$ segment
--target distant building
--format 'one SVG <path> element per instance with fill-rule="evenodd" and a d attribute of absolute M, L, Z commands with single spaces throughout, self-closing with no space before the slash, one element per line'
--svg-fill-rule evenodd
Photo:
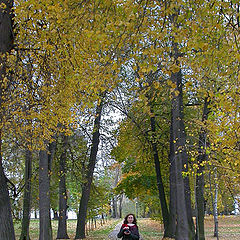
<path fill-rule="evenodd" d="M 68 219 L 77 219 L 77 214 L 73 211 L 68 211 L 67 213 Z M 39 211 L 32 211 L 30 217 L 32 219 L 39 218 Z M 52 219 L 54 218 L 54 214 L 51 208 L 50 212 L 51 216 L 51 220 Z"/>

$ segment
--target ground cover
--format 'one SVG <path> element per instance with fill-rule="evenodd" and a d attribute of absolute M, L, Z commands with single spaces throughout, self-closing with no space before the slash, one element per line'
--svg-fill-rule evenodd
<path fill-rule="evenodd" d="M 219 216 L 219 239 L 224 240 L 236 239 L 240 239 L 240 216 Z M 163 225 L 158 221 L 153 220 L 149 219 L 143 219 L 138 219 L 138 224 L 140 232 L 144 240 L 160 240 L 163 235 Z M 102 227 L 99 221 L 97 224 L 97 228 L 94 230 L 88 233 L 86 240 L 108 240 L 108 236 L 111 231 L 115 228 L 117 224 L 123 220 L 117 219 L 119 220 L 109 219 Z M 214 225 L 213 217 L 208 215 L 205 219 L 205 226 L 206 240 L 213 240 L 217 238 L 213 237 Z M 38 240 L 39 230 L 39 220 L 31 220 L 30 229 L 30 234 L 31 240 Z M 76 227 L 76 220 L 68 220 L 68 233 L 70 238 L 74 239 Z M 54 239 L 56 239 L 57 230 L 57 226 L 58 222 L 55 220 L 52 221 L 53 235 Z M 16 239 L 19 239 L 21 227 L 19 222 L 15 224 L 16 235 Z"/>
<path fill-rule="evenodd" d="M 90 240 L 94 239 L 98 240 L 103 239 L 101 240 L 106 240 L 108 239 L 108 235 L 115 227 L 121 220 L 111 219 L 109 219 L 102 227 L 99 220 L 98 222 L 97 220 L 97 228 L 89 232 L 86 239 Z M 31 240 L 38 240 L 39 238 L 39 220 L 31 220 L 30 225 L 30 236 Z M 74 239 L 76 230 L 76 226 L 77 222 L 76 220 L 68 220 L 67 223 L 67 228 L 70 239 Z M 56 220 L 52 220 L 53 239 L 56 239 L 57 233 L 57 229 L 58 221 Z M 19 239 L 21 232 L 21 227 L 20 223 L 15 223 L 16 240 L 17 239 Z M 89 230 L 89 225 L 88 228 Z"/>

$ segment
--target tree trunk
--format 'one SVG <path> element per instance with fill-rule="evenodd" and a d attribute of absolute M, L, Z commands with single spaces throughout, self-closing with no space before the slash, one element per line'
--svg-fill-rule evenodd
<path fill-rule="evenodd" d="M 103 224 L 105 224 L 104 214 L 103 213 L 101 214 L 102 218 Z"/>
<path fill-rule="evenodd" d="M 165 231 L 164 232 L 164 237 L 169 237 L 168 235 L 168 231 L 167 231 L 169 224 L 169 215 L 168 208 L 166 200 L 164 187 L 162 179 L 161 170 L 158 152 L 156 134 L 156 126 L 154 113 L 153 106 L 150 106 L 151 115 L 152 115 L 150 119 L 151 123 L 151 128 L 153 140 L 151 140 L 151 144 L 153 151 L 154 162 L 155 166 L 155 170 L 157 178 L 157 184 L 158 190 L 162 213 L 164 226 Z"/>
<path fill-rule="evenodd" d="M 177 89 L 179 93 L 179 108 L 180 106 L 179 115 L 179 127 L 178 134 L 175 135 L 181 139 L 180 142 L 181 142 L 177 149 L 178 149 L 182 159 L 182 172 L 188 172 L 188 157 L 186 149 L 186 138 L 184 122 L 183 106 L 183 102 L 182 81 L 182 75 L 180 71 L 179 79 L 177 83 Z M 185 197 L 186 205 L 187 215 L 189 238 L 192 239 L 195 237 L 195 228 L 192 216 L 191 194 L 189 179 L 189 176 L 188 175 L 184 177 L 184 185 Z M 178 49 L 174 50 L 177 51 L 177 50 Z"/>
<path fill-rule="evenodd" d="M 113 194 L 112 203 L 113 209 L 112 213 L 112 217 L 115 218 L 119 218 L 118 209 L 118 203 L 117 205 L 118 197 L 114 195 Z M 115 176 L 114 183 L 114 187 L 116 187 L 118 183 L 119 179 L 120 172 L 120 168 L 118 166 L 115 170 Z"/>
<path fill-rule="evenodd" d="M 22 228 L 21 233 L 20 240 L 30 240 L 29 233 L 30 214 L 31 208 L 31 190 L 32 166 L 32 152 L 28 149 L 26 149 L 25 162 L 25 187 L 24 192 L 23 207 L 23 211 Z"/>
<path fill-rule="evenodd" d="M 176 240 L 187 240 L 193 238 L 192 227 L 193 222 L 192 217 L 189 213 L 191 213 L 191 206 L 189 186 L 189 181 L 183 178 L 182 174 L 184 166 L 187 170 L 187 163 L 188 163 L 186 150 L 185 147 L 186 140 L 185 133 L 183 118 L 183 104 L 182 81 L 182 75 L 181 70 L 175 73 L 172 73 L 171 78 L 172 83 L 176 84 L 176 88 L 172 95 L 172 117 L 173 139 L 173 147 L 174 151 L 173 161 L 175 161 L 176 181 L 176 205 L 177 219 Z M 176 61 L 177 63 L 177 48 L 175 44 L 174 51 Z M 189 224 L 189 216 L 191 220 Z"/>
<path fill-rule="evenodd" d="M 119 201 L 119 218 L 122 218 L 122 204 L 123 200 L 123 196 L 121 193 Z"/>
<path fill-rule="evenodd" d="M 87 212 L 87 208 L 89 199 L 91 186 L 93 177 L 94 167 L 95 169 L 96 160 L 100 138 L 100 125 L 102 109 L 103 101 L 104 100 L 100 99 L 96 109 L 96 115 L 94 123 L 92 143 L 89 161 L 86 172 L 86 180 L 83 184 L 82 189 L 82 196 L 80 201 L 79 212 L 77 220 L 77 226 L 75 239 L 81 239 L 85 238 L 85 224 Z"/>
<path fill-rule="evenodd" d="M 53 219 L 55 220 L 59 220 L 59 218 L 58 211 L 52 208 L 53 212 Z"/>
<path fill-rule="evenodd" d="M 169 212 L 169 224 L 167 230 L 169 238 L 175 238 L 176 230 L 176 200 L 177 202 L 176 195 L 176 173 L 174 155 L 173 130 L 172 123 L 173 125 L 172 116 L 172 111 L 171 113 L 171 117 L 170 136 L 170 148 L 169 155 L 170 171 L 170 175 L 169 179 L 170 183 L 170 193 Z"/>
<path fill-rule="evenodd" d="M 2 156 L 0 152 L 0 239 L 9 240 L 15 240 L 15 235 L 14 230 L 12 217 L 11 212 L 11 207 L 10 200 L 7 187 L 7 183 L 2 164 Z M 1 139 L 0 140 L 0 145 L 1 145 Z M 1 152 L 1 146 L 0 146 L 0 150 Z"/>
<path fill-rule="evenodd" d="M 63 151 L 60 157 L 60 167 L 59 172 L 60 176 L 59 189 L 59 215 L 58 226 L 57 239 L 69 239 L 67 232 L 67 201 L 66 182 L 66 166 L 67 152 L 67 148 L 68 140 L 67 136 L 63 136 Z"/>
<path fill-rule="evenodd" d="M 116 196 L 113 196 L 112 201 L 112 218 L 117 218 L 117 203 Z"/>
<path fill-rule="evenodd" d="M 146 96 L 148 100 L 148 104 L 150 108 L 150 112 L 151 116 L 150 118 L 151 130 L 151 137 L 149 141 L 151 145 L 153 153 L 154 164 L 155 166 L 155 171 L 157 179 L 157 183 L 159 198 L 161 204 L 161 208 L 163 220 L 164 228 L 165 229 L 164 233 L 164 237 L 169 237 L 168 235 L 168 231 L 167 231 L 169 224 L 169 213 L 167 204 L 166 200 L 164 187 L 162 179 L 160 162 L 159 159 L 159 155 L 157 142 L 156 129 L 156 122 L 154 108 L 154 99 L 152 95 L 152 91 L 149 91 L 146 95 Z M 153 82 L 154 77 L 151 73 L 148 76 L 149 85 L 151 86 Z"/>
<path fill-rule="evenodd" d="M 209 175 L 210 188 L 212 204 L 213 209 L 214 223 L 214 237 L 218 238 L 217 239 L 217 240 L 219 239 L 218 232 L 218 216 L 217 207 L 218 191 L 218 185 L 216 181 L 217 179 L 217 175 L 216 168 L 214 168 L 214 177 L 215 181 L 214 182 L 215 188 L 214 193 L 215 191 L 214 199 L 213 196 L 213 192 L 211 180 L 211 172 L 210 170 Z"/>
<path fill-rule="evenodd" d="M 218 238 L 217 239 L 217 240 L 219 239 L 218 232 L 218 213 L 217 209 L 218 193 L 218 185 L 216 181 L 215 184 L 215 194 L 213 207 L 214 217 L 214 237 Z M 215 180 L 217 177 L 217 175 L 215 171 Z"/>
<path fill-rule="evenodd" d="M 34 213 L 34 218 L 37 219 L 37 210 L 35 208 Z"/>
<path fill-rule="evenodd" d="M 7 182 L 4 172 L 2 161 L 2 153 L 1 149 L 2 139 L 2 127 L 3 101 L 4 84 L 3 82 L 6 75 L 6 53 L 10 52 L 13 47 L 13 21 L 12 16 L 13 18 L 12 12 L 13 0 L 0 0 L 0 7 L 3 3 L 5 7 L 0 8 L 0 49 L 0 126 L 1 124 L 0 133 L 0 239 L 9 240 L 15 240 L 15 236 L 13 223 L 11 211 L 11 205 L 8 191 Z"/>
<path fill-rule="evenodd" d="M 207 161 L 206 146 L 206 132 L 204 128 L 202 127 L 200 131 L 199 138 L 198 160 L 198 166 L 196 180 L 196 204 L 197 208 L 196 225 L 196 240 L 205 240 L 204 225 L 204 214 L 205 216 L 204 209 L 204 172 L 203 174 L 204 169 L 203 162 Z M 206 97 L 204 102 L 204 106 L 202 120 L 203 123 L 207 120 L 209 112 L 210 112 L 208 107 L 209 105 L 209 101 L 207 97 Z"/>
<path fill-rule="evenodd" d="M 47 150 L 40 150 L 39 157 L 39 199 L 40 231 L 39 240 L 51 240 L 52 238 L 51 218 L 50 215 L 50 183 L 51 165 L 55 150 L 56 144 L 54 141 L 53 143 L 49 144 L 49 150 L 50 154 L 49 155 Z"/>

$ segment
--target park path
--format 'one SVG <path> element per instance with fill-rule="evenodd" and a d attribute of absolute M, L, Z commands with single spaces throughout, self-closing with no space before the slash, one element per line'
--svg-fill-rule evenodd
<path fill-rule="evenodd" d="M 122 223 L 121 221 L 120 224 L 119 222 L 111 233 L 110 231 L 110 234 L 108 236 L 109 239 L 112 240 L 119 240 L 119 238 L 117 238 L 117 235 L 121 227 Z M 144 240 L 141 235 L 140 236 L 140 240 Z"/>

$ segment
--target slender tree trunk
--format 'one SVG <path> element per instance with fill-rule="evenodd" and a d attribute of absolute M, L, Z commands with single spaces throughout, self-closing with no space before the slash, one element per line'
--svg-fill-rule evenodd
<path fill-rule="evenodd" d="M 122 204 L 123 200 L 123 196 L 121 193 L 119 201 L 119 218 L 122 218 Z"/>
<path fill-rule="evenodd" d="M 50 183 L 51 165 L 53 158 L 56 146 L 56 142 L 52 142 L 54 143 L 49 144 L 49 150 L 50 154 L 49 155 L 47 150 L 40 150 L 39 157 L 39 201 L 40 221 L 40 231 L 39 240 L 52 240 L 51 215 L 50 217 Z"/>
<path fill-rule="evenodd" d="M 218 193 L 218 184 L 219 183 L 215 182 L 215 190 L 214 205 L 214 210 L 213 208 L 214 214 L 214 237 L 218 238 L 217 239 L 217 240 L 219 239 L 218 232 L 218 213 L 217 209 Z M 215 172 L 215 180 L 217 177 L 216 175 L 217 175 Z"/>
<path fill-rule="evenodd" d="M 151 136 L 150 143 L 152 148 L 154 161 L 155 171 L 157 179 L 157 183 L 159 198 L 161 204 L 161 208 L 163 220 L 164 228 L 165 229 L 164 233 L 164 237 L 169 237 L 168 229 L 169 223 L 169 213 L 167 204 L 166 200 L 164 187 L 162 179 L 160 162 L 157 142 L 156 129 L 156 122 L 154 109 L 154 105 L 153 103 L 154 99 L 152 95 L 152 91 L 151 91 L 146 94 L 146 96 L 148 100 L 148 104 L 150 108 L 151 118 L 150 116 L 151 131 L 152 135 Z M 153 81 L 154 77 L 151 73 L 148 76 L 149 85 L 151 86 Z"/>
<path fill-rule="evenodd" d="M 26 149 L 25 158 L 25 187 L 24 191 L 23 208 L 22 230 L 21 233 L 20 240 L 30 240 L 29 233 L 30 214 L 31 208 L 31 188 L 32 182 L 31 184 L 32 172 L 32 152 L 28 149 Z"/>
<path fill-rule="evenodd" d="M 103 213 L 101 214 L 102 218 L 103 224 L 105 224 L 104 215 Z"/>
<path fill-rule="evenodd" d="M 209 176 L 210 188 L 212 204 L 213 209 L 214 223 L 214 237 L 218 238 L 217 239 L 217 240 L 219 239 L 218 232 L 218 214 L 217 207 L 218 191 L 218 185 L 216 181 L 217 179 L 217 175 L 216 168 L 214 168 L 214 183 L 215 187 L 214 191 L 215 193 L 213 198 L 213 192 L 211 180 L 211 172 L 209 172 Z"/>
<path fill-rule="evenodd" d="M 160 202 L 161 202 L 161 207 L 163 219 L 164 227 L 165 230 L 164 235 L 165 237 L 169 237 L 167 229 L 168 229 L 169 223 L 169 215 L 168 208 L 166 200 L 164 187 L 162 179 L 160 163 L 159 158 L 158 150 L 157 146 L 156 131 L 156 126 L 154 113 L 153 106 L 150 106 L 151 116 L 152 114 L 151 120 L 150 118 L 151 124 L 151 129 L 153 137 L 153 139 L 151 142 L 152 147 L 153 151 L 154 160 L 156 176 L 157 176 L 157 184 Z"/>
<path fill-rule="evenodd" d="M 170 171 L 170 193 L 169 212 L 169 223 L 168 230 L 167 228 L 169 238 L 175 238 L 176 230 L 176 200 L 177 202 L 176 195 L 176 170 L 174 157 L 174 153 L 173 134 L 173 130 L 172 123 L 173 125 L 172 116 L 172 111 L 171 113 L 171 117 L 170 136 L 170 149 L 169 153 Z"/>
<path fill-rule="evenodd" d="M 3 81 L 6 76 L 6 53 L 10 52 L 13 47 L 13 21 L 12 16 L 13 18 L 12 12 L 13 0 L 0 0 L 0 5 L 6 6 L 0 8 L 0 66 L 0 126 L 1 124 L 0 131 L 0 239 L 9 240 L 15 240 L 15 236 L 12 217 L 11 210 L 11 205 L 8 191 L 7 182 L 4 172 L 2 161 L 2 150 L 1 152 L 2 137 L 3 103 L 3 98 L 4 86 Z"/>
<path fill-rule="evenodd" d="M 116 196 L 113 196 L 112 201 L 112 218 L 117 218 L 117 203 Z"/>
<path fill-rule="evenodd" d="M 100 132 L 99 134 L 100 128 L 100 124 L 102 111 L 103 99 L 101 99 L 97 106 L 96 111 L 96 115 L 94 123 L 93 132 L 92 144 L 91 149 L 89 161 L 86 173 L 86 182 L 83 183 L 82 190 L 82 196 L 80 202 L 79 212 L 77 222 L 77 226 L 75 239 L 81 239 L 85 238 L 85 225 L 87 212 L 87 208 L 89 199 L 91 186 L 93 177 L 94 167 L 95 169 L 96 160 L 100 138 Z"/>
<path fill-rule="evenodd" d="M 204 168 L 204 161 L 207 161 L 206 146 L 206 132 L 204 128 L 202 127 L 200 131 L 199 138 L 198 160 L 198 166 L 196 180 L 196 204 L 197 208 L 196 227 L 196 240 L 205 240 L 204 225 L 204 214 L 205 216 L 204 209 L 204 172 L 203 174 Z M 203 123 L 207 120 L 209 112 L 210 112 L 208 107 L 209 105 L 209 101 L 207 97 L 206 96 L 204 103 L 203 113 L 202 120 Z"/>
<path fill-rule="evenodd" d="M 53 211 L 53 219 L 55 220 L 59 220 L 59 218 L 58 211 L 54 209 L 52 209 Z"/>
<path fill-rule="evenodd" d="M 146 218 L 146 206 L 147 205 L 143 204 L 143 216 L 141 217 Z"/>
<path fill-rule="evenodd" d="M 37 219 L 37 210 L 35 208 L 34 213 L 34 218 Z"/>
<path fill-rule="evenodd" d="M 67 148 L 68 140 L 67 136 L 63 136 L 63 151 L 60 157 L 60 167 L 59 172 L 60 176 L 59 189 L 59 213 L 58 228 L 57 239 L 69 239 L 67 232 L 67 201 L 66 182 L 66 168 Z"/>
<path fill-rule="evenodd" d="M 112 204 L 113 204 L 112 207 L 113 205 L 112 217 L 115 218 L 119 218 L 118 210 L 117 201 L 118 201 L 117 196 L 113 195 Z M 115 172 L 114 187 L 116 187 L 119 180 L 120 168 L 118 167 L 114 170 L 116 170 Z"/>

